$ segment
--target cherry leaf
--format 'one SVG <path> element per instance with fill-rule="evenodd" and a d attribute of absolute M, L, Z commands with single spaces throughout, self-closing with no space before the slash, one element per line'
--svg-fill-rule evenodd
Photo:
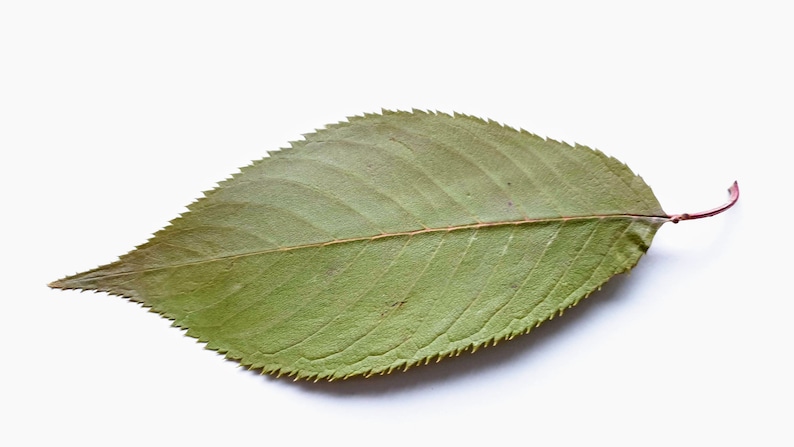
<path fill-rule="evenodd" d="M 385 111 L 329 126 L 250 165 L 189 206 L 189 211 L 116 262 L 53 282 L 50 287 L 101 291 L 139 301 L 227 357 L 264 372 L 310 379 L 331 379 L 388 372 L 486 346 L 522 334 L 579 302 L 611 277 L 632 268 L 649 247 L 660 225 L 719 213 L 737 201 L 739 188 L 733 185 L 731 202 L 716 210 L 695 214 L 666 215 L 647 184 L 620 161 L 584 146 L 572 146 L 469 116 Z"/>

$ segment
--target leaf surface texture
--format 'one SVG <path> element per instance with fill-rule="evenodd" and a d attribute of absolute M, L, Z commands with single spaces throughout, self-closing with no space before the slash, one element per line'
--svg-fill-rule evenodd
<path fill-rule="evenodd" d="M 466 115 L 385 111 L 332 125 L 248 166 L 188 207 L 189 211 L 116 262 L 54 282 L 52 287 L 104 291 L 144 303 L 214 349 L 252 369 L 304 378 L 327 379 L 387 372 L 483 346 L 521 334 L 578 302 L 614 275 L 631 269 L 650 245 L 654 234 L 667 217 L 649 187 L 620 161 L 586 147 L 569 145 Z"/>

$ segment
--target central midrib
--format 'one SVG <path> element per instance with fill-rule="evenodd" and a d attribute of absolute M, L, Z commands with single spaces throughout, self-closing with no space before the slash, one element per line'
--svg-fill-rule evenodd
<path fill-rule="evenodd" d="M 584 220 L 617 219 L 640 219 L 659 220 L 663 223 L 670 220 L 670 216 L 664 215 L 614 214 L 599 215 L 555 217 L 511 221 L 483 222 L 438 228 L 430 228 L 401 232 L 385 233 L 376 235 L 341 239 L 335 239 L 330 241 L 261 250 L 200 260 L 178 264 L 164 265 L 142 269 L 94 276 L 93 278 L 106 278 L 151 272 L 162 270 L 199 265 L 206 263 L 237 259 L 271 253 L 323 247 L 355 242 L 370 241 L 393 237 L 411 237 L 423 234 L 505 226 Z M 123 264 L 124 260 L 120 260 L 116 263 Z M 101 270 L 94 272 L 101 274 Z"/>

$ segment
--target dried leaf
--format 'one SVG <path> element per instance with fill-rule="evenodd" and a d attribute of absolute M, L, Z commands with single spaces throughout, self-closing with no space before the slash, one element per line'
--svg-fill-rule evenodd
<path fill-rule="evenodd" d="M 413 111 L 368 115 L 327 127 L 247 167 L 191 205 L 188 212 L 116 262 L 51 283 L 51 287 L 102 291 L 139 301 L 216 350 L 246 366 L 302 378 L 327 379 L 387 372 L 485 346 L 523 333 L 578 303 L 614 275 L 631 269 L 648 248 L 661 224 L 699 216 L 665 214 L 650 188 L 620 161 L 583 146 L 572 146 L 468 116 Z"/>

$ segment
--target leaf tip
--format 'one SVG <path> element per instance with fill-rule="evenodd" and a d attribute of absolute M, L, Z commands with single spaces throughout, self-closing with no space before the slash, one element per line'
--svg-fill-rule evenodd
<path fill-rule="evenodd" d="M 70 282 L 71 277 L 66 277 L 51 282 L 46 285 L 51 289 L 70 290 L 79 289 L 83 290 Z"/>

